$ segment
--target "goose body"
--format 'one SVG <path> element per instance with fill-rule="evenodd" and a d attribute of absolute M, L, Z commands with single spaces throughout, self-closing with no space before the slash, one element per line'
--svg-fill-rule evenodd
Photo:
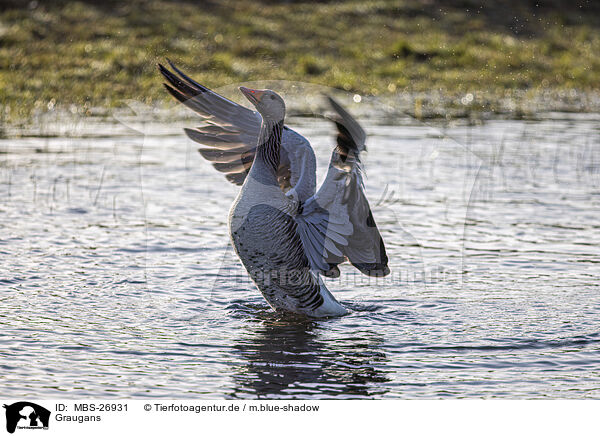
<path fill-rule="evenodd" d="M 294 218 L 297 214 L 297 203 L 284 194 L 277 182 L 274 172 L 257 156 L 251 170 L 231 208 L 229 218 L 230 235 L 237 255 L 268 303 L 275 309 L 318 317 L 343 315 L 348 311 L 334 299 L 318 275 L 313 273 L 298 233 L 297 224 Z"/>
<path fill-rule="evenodd" d="M 229 212 L 229 233 L 235 250 L 243 265 L 269 305 L 277 311 L 290 312 L 313 317 L 343 316 L 347 311 L 328 290 L 321 276 L 339 276 L 339 263 L 348 261 L 365 274 L 379 276 L 388 275 L 387 254 L 364 192 L 359 154 L 364 148 L 365 133 L 356 121 L 333 99 L 328 99 L 336 114 L 335 123 L 338 129 L 337 146 L 333 151 L 326 179 L 316 193 L 316 160 L 311 146 L 305 138 L 284 125 L 285 104 L 280 96 L 271 90 L 256 90 L 240 87 L 241 91 L 259 112 L 251 111 L 218 95 L 189 78 L 171 64 L 178 76 L 161 66 L 160 71 L 168 81 L 167 90 L 180 101 L 200 114 L 206 121 L 206 125 L 195 130 L 185 129 L 189 137 L 209 147 L 198 151 L 231 181 L 242 186 Z"/>

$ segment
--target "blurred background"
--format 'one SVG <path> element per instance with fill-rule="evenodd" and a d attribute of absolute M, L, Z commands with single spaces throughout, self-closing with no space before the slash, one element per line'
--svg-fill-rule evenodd
<path fill-rule="evenodd" d="M 515 398 L 600 398 L 600 225 L 600 2 L 578 0 L 346 1 L 64 1 L 0 1 L 0 297 L 2 333 L 0 395 L 39 398 Z M 155 65 L 169 58 L 201 83 L 242 103 L 238 84 L 268 86 L 284 95 L 288 109 L 285 123 L 309 139 L 315 151 L 321 181 L 335 143 L 335 128 L 328 120 L 312 116 L 311 102 L 323 102 L 322 91 L 336 96 L 361 123 L 368 135 L 368 152 L 363 155 L 366 194 L 386 245 L 392 272 L 384 281 L 366 281 L 349 265 L 342 266 L 341 280 L 327 279 L 329 288 L 353 313 L 337 320 L 296 322 L 275 315 L 249 280 L 229 244 L 227 213 L 238 190 L 200 156 L 181 129 L 198 125 L 199 117 L 167 95 Z"/>
<path fill-rule="evenodd" d="M 252 80 L 288 80 L 314 83 L 365 95 L 385 96 L 402 94 L 420 100 L 416 110 L 430 116 L 443 116 L 454 106 L 461 114 L 484 111 L 519 116 L 531 111 L 548 110 L 588 111 L 597 110 L 600 79 L 600 3 L 589 0 L 506 0 L 487 2 L 482 0 L 274 1 L 190 1 L 138 0 L 128 1 L 0 0 L 0 100 L 2 121 L 13 124 L 28 118 L 35 111 L 61 110 L 88 115 L 91 109 L 116 107 L 129 97 L 154 106 L 168 100 L 156 71 L 156 63 L 168 57 L 210 88 Z"/>

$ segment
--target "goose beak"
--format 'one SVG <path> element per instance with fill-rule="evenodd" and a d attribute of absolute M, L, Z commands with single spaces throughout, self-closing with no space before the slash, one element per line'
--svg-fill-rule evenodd
<path fill-rule="evenodd" d="M 241 86 L 240 85 L 239 89 L 249 101 L 255 105 L 260 102 L 264 94 L 264 91 L 248 88 Z"/>

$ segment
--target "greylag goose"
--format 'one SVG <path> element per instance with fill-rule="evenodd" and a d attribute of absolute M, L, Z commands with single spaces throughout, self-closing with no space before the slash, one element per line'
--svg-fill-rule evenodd
<path fill-rule="evenodd" d="M 340 274 L 338 265 L 347 260 L 363 273 L 372 276 L 384 276 L 390 273 L 384 244 L 371 212 L 365 193 L 359 156 L 365 148 L 366 134 L 356 120 L 332 97 L 327 98 L 336 115 L 333 119 L 338 131 L 337 145 L 333 151 L 326 177 L 321 187 L 316 192 L 316 161 L 314 152 L 308 140 L 284 124 L 285 101 L 273 90 L 259 90 L 240 87 L 242 93 L 257 110 L 250 110 L 223 97 L 188 77 L 169 61 L 173 72 L 159 64 L 159 70 L 168 83 L 163 84 L 168 92 L 203 118 L 204 126 L 194 129 L 185 129 L 186 134 L 193 140 L 205 146 L 198 152 L 231 182 L 242 186 L 230 210 L 229 221 L 230 236 L 237 254 L 252 279 L 270 306 L 277 311 L 291 312 L 312 317 L 342 316 L 348 312 L 328 290 L 321 276 L 336 277 Z"/>

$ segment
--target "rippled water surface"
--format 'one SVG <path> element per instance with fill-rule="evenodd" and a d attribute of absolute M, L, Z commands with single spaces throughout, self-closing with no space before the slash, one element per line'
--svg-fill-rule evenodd
<path fill-rule="evenodd" d="M 328 279 L 329 288 L 353 313 L 337 320 L 305 321 L 275 316 L 249 280 L 228 244 L 226 216 L 237 189 L 196 154 L 195 147 L 174 124 L 146 130 L 146 135 L 112 129 L 82 138 L 25 138 L 0 140 L 0 394 L 11 396 L 129 398 L 157 397 L 192 398 L 600 398 L 600 134 L 598 117 L 552 114 L 536 121 L 491 120 L 479 125 L 428 125 L 404 119 L 362 120 L 370 136 L 365 160 L 367 193 L 388 250 L 392 276 L 371 282 L 345 265 L 340 279 Z M 322 177 L 333 142 L 331 126 L 324 120 L 294 118 L 288 123 L 310 139 L 316 150 Z"/>

